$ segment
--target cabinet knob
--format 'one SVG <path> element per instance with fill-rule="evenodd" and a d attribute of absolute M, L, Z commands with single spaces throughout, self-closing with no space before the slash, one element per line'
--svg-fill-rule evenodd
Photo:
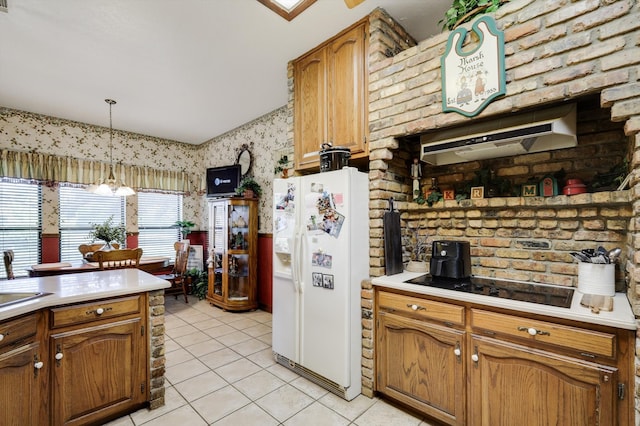
<path fill-rule="evenodd" d="M 414 304 L 407 304 L 407 307 L 411 308 L 414 311 L 422 310 L 426 310 L 426 308 L 422 306 Z"/>
<path fill-rule="evenodd" d="M 100 308 L 96 309 L 96 314 L 98 315 L 102 315 L 104 313 L 104 309 L 103 308 Z"/>
<path fill-rule="evenodd" d="M 57 360 L 61 360 L 63 357 L 63 353 L 59 352 L 55 354 L 55 359 Z"/>
<path fill-rule="evenodd" d="M 458 358 L 461 354 L 461 350 L 459 348 L 455 348 L 454 351 L 454 353 Z"/>
<path fill-rule="evenodd" d="M 0 340 L 1 342 L 4 338 L 5 337 L 4 334 L 0 334 Z"/>
<path fill-rule="evenodd" d="M 479 359 L 479 357 L 475 352 L 471 357 L 472 361 L 476 362 L 477 363 Z"/>
<path fill-rule="evenodd" d="M 521 327 L 517 327 L 518 331 L 526 331 L 529 335 L 533 336 L 540 335 L 550 335 L 550 332 L 545 331 L 541 330 L 537 330 L 537 329 L 533 327 L 529 327 L 519 326 Z"/>
<path fill-rule="evenodd" d="M 41 369 L 43 366 L 44 365 L 42 361 L 39 361 L 34 363 L 34 368 L 37 369 Z"/>

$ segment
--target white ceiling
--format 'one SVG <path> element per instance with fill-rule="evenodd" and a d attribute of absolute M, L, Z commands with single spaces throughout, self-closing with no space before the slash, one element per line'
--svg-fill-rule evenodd
<path fill-rule="evenodd" d="M 368 0 L 349 10 L 343 0 L 319 0 L 290 23 L 255 0 L 8 0 L 9 13 L 0 12 L 0 106 L 108 127 L 108 106 L 103 100 L 110 97 L 118 102 L 113 107 L 113 128 L 187 143 L 200 144 L 285 105 L 287 101 L 287 62 L 299 56 L 368 14 L 377 7 L 382 7 L 419 41 L 440 32 L 439 21 L 453 0 Z"/>

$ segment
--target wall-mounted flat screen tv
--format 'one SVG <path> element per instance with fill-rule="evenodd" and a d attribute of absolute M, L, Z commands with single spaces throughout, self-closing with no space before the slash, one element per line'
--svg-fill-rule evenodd
<path fill-rule="evenodd" d="M 206 172 L 207 176 L 207 197 L 227 197 L 235 195 L 235 191 L 239 184 L 240 178 L 240 165 L 231 165 L 229 166 L 225 166 L 212 168 L 208 168 Z"/>

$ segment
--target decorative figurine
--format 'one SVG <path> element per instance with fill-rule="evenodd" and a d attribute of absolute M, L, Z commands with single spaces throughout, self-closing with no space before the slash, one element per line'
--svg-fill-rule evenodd
<path fill-rule="evenodd" d="M 422 172 L 420 163 L 418 158 L 414 158 L 411 167 L 411 176 L 413 180 L 413 200 L 417 199 L 420 195 L 420 179 L 422 176 Z"/>

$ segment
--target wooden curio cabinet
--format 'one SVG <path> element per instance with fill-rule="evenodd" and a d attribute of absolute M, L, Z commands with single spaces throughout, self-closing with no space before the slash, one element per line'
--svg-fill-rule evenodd
<path fill-rule="evenodd" d="M 330 143 L 334 146 L 349 148 L 351 152 L 351 158 L 355 160 L 368 157 L 368 147 L 366 143 L 368 127 L 367 77 L 368 27 L 368 18 L 352 26 L 293 62 L 294 82 L 294 125 L 295 167 L 297 171 L 319 168 L 319 151 L 323 143 Z"/>
<path fill-rule="evenodd" d="M 256 309 L 258 305 L 257 298 L 257 253 L 258 199 L 230 198 L 210 200 L 209 205 L 209 233 L 210 261 L 208 273 L 208 290 L 207 299 L 211 304 L 226 310 L 235 311 Z"/>

